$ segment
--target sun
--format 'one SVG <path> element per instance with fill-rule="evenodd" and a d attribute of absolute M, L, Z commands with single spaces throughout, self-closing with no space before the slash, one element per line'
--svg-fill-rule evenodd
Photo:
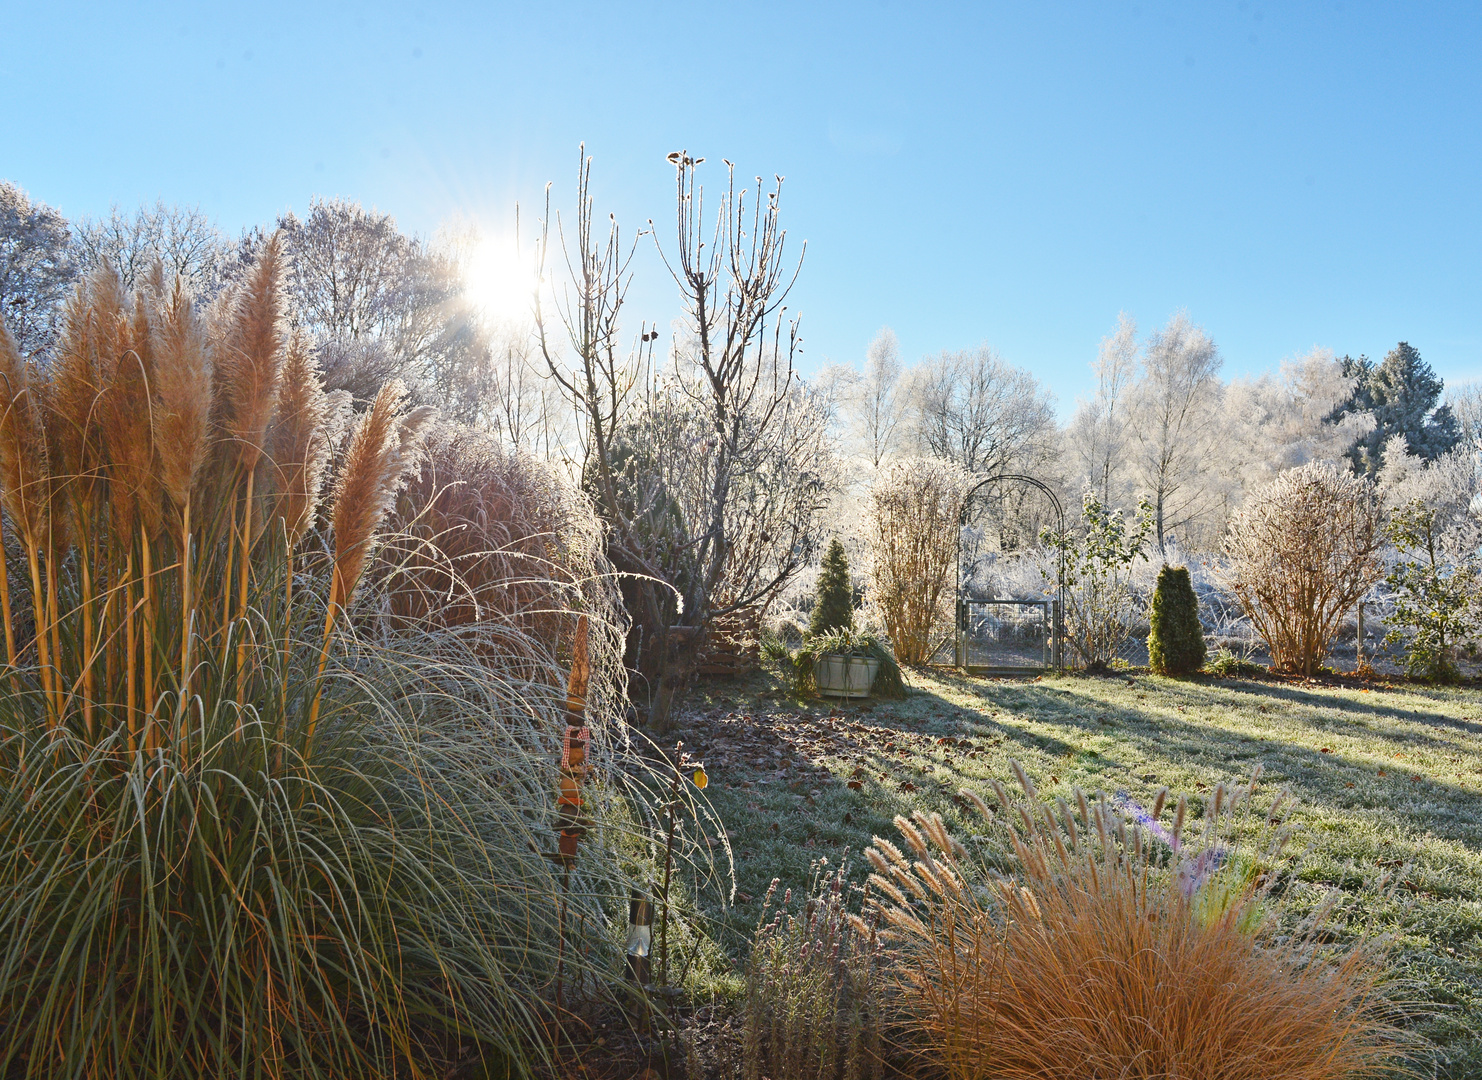
<path fill-rule="evenodd" d="M 469 247 L 463 263 L 463 278 L 466 295 L 487 317 L 498 320 L 516 320 L 530 317 L 535 275 L 522 258 L 512 239 L 491 236 L 478 238 Z"/>

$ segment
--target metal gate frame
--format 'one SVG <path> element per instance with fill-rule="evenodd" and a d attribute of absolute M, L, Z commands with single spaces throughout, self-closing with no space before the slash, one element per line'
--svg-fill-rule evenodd
<path fill-rule="evenodd" d="M 957 604 L 955 635 L 955 663 L 957 668 L 967 674 L 991 675 L 1041 674 L 1062 669 L 1059 600 L 989 599 L 959 597 Z M 1042 663 L 1038 665 L 974 665 L 969 663 L 970 608 L 976 605 L 996 605 L 1040 608 L 1044 615 L 1045 638 L 1042 645 Z"/>

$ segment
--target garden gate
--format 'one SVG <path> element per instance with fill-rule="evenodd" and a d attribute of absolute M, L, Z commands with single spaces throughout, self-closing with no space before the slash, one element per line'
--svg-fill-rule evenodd
<path fill-rule="evenodd" d="M 993 484 L 1018 484 L 1038 490 L 1051 502 L 1060 535 L 1065 529 L 1063 507 L 1054 492 L 1040 480 L 1021 474 L 1000 474 L 977 481 L 964 498 L 959 520 L 955 641 L 955 664 L 962 671 L 983 674 L 1010 674 L 1063 669 L 1064 552 L 1057 561 L 1056 589 L 1053 599 L 985 599 L 966 595 L 962 583 L 962 530 L 966 525 L 973 498 Z"/>

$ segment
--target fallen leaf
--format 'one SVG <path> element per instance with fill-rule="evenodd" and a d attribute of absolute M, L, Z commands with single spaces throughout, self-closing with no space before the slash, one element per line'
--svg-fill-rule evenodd
<path fill-rule="evenodd" d="M 900 785 L 900 790 L 908 792 L 914 792 L 916 789 L 916 785 L 910 781 L 906 781 Z"/>
<path fill-rule="evenodd" d="M 849 789 L 857 791 L 862 790 L 863 785 L 861 781 L 852 779 L 847 782 L 847 786 Z"/>

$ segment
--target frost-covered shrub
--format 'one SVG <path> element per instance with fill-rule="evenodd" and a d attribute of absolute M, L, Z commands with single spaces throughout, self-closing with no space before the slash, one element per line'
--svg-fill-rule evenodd
<path fill-rule="evenodd" d="M 1383 575 L 1381 511 L 1373 483 L 1323 461 L 1287 470 L 1253 496 L 1232 518 L 1225 544 L 1228 584 L 1271 651 L 1273 667 L 1306 675 L 1312 674 L 1328 651 L 1344 618 Z"/>
<path fill-rule="evenodd" d="M 869 494 L 869 513 L 864 524 L 865 538 L 870 557 L 870 600 L 888 634 L 899 661 L 911 664 L 925 663 L 933 652 L 935 630 L 950 619 L 950 590 L 956 566 L 959 523 L 970 474 L 954 463 L 924 457 L 896 461 L 882 471 Z"/>

